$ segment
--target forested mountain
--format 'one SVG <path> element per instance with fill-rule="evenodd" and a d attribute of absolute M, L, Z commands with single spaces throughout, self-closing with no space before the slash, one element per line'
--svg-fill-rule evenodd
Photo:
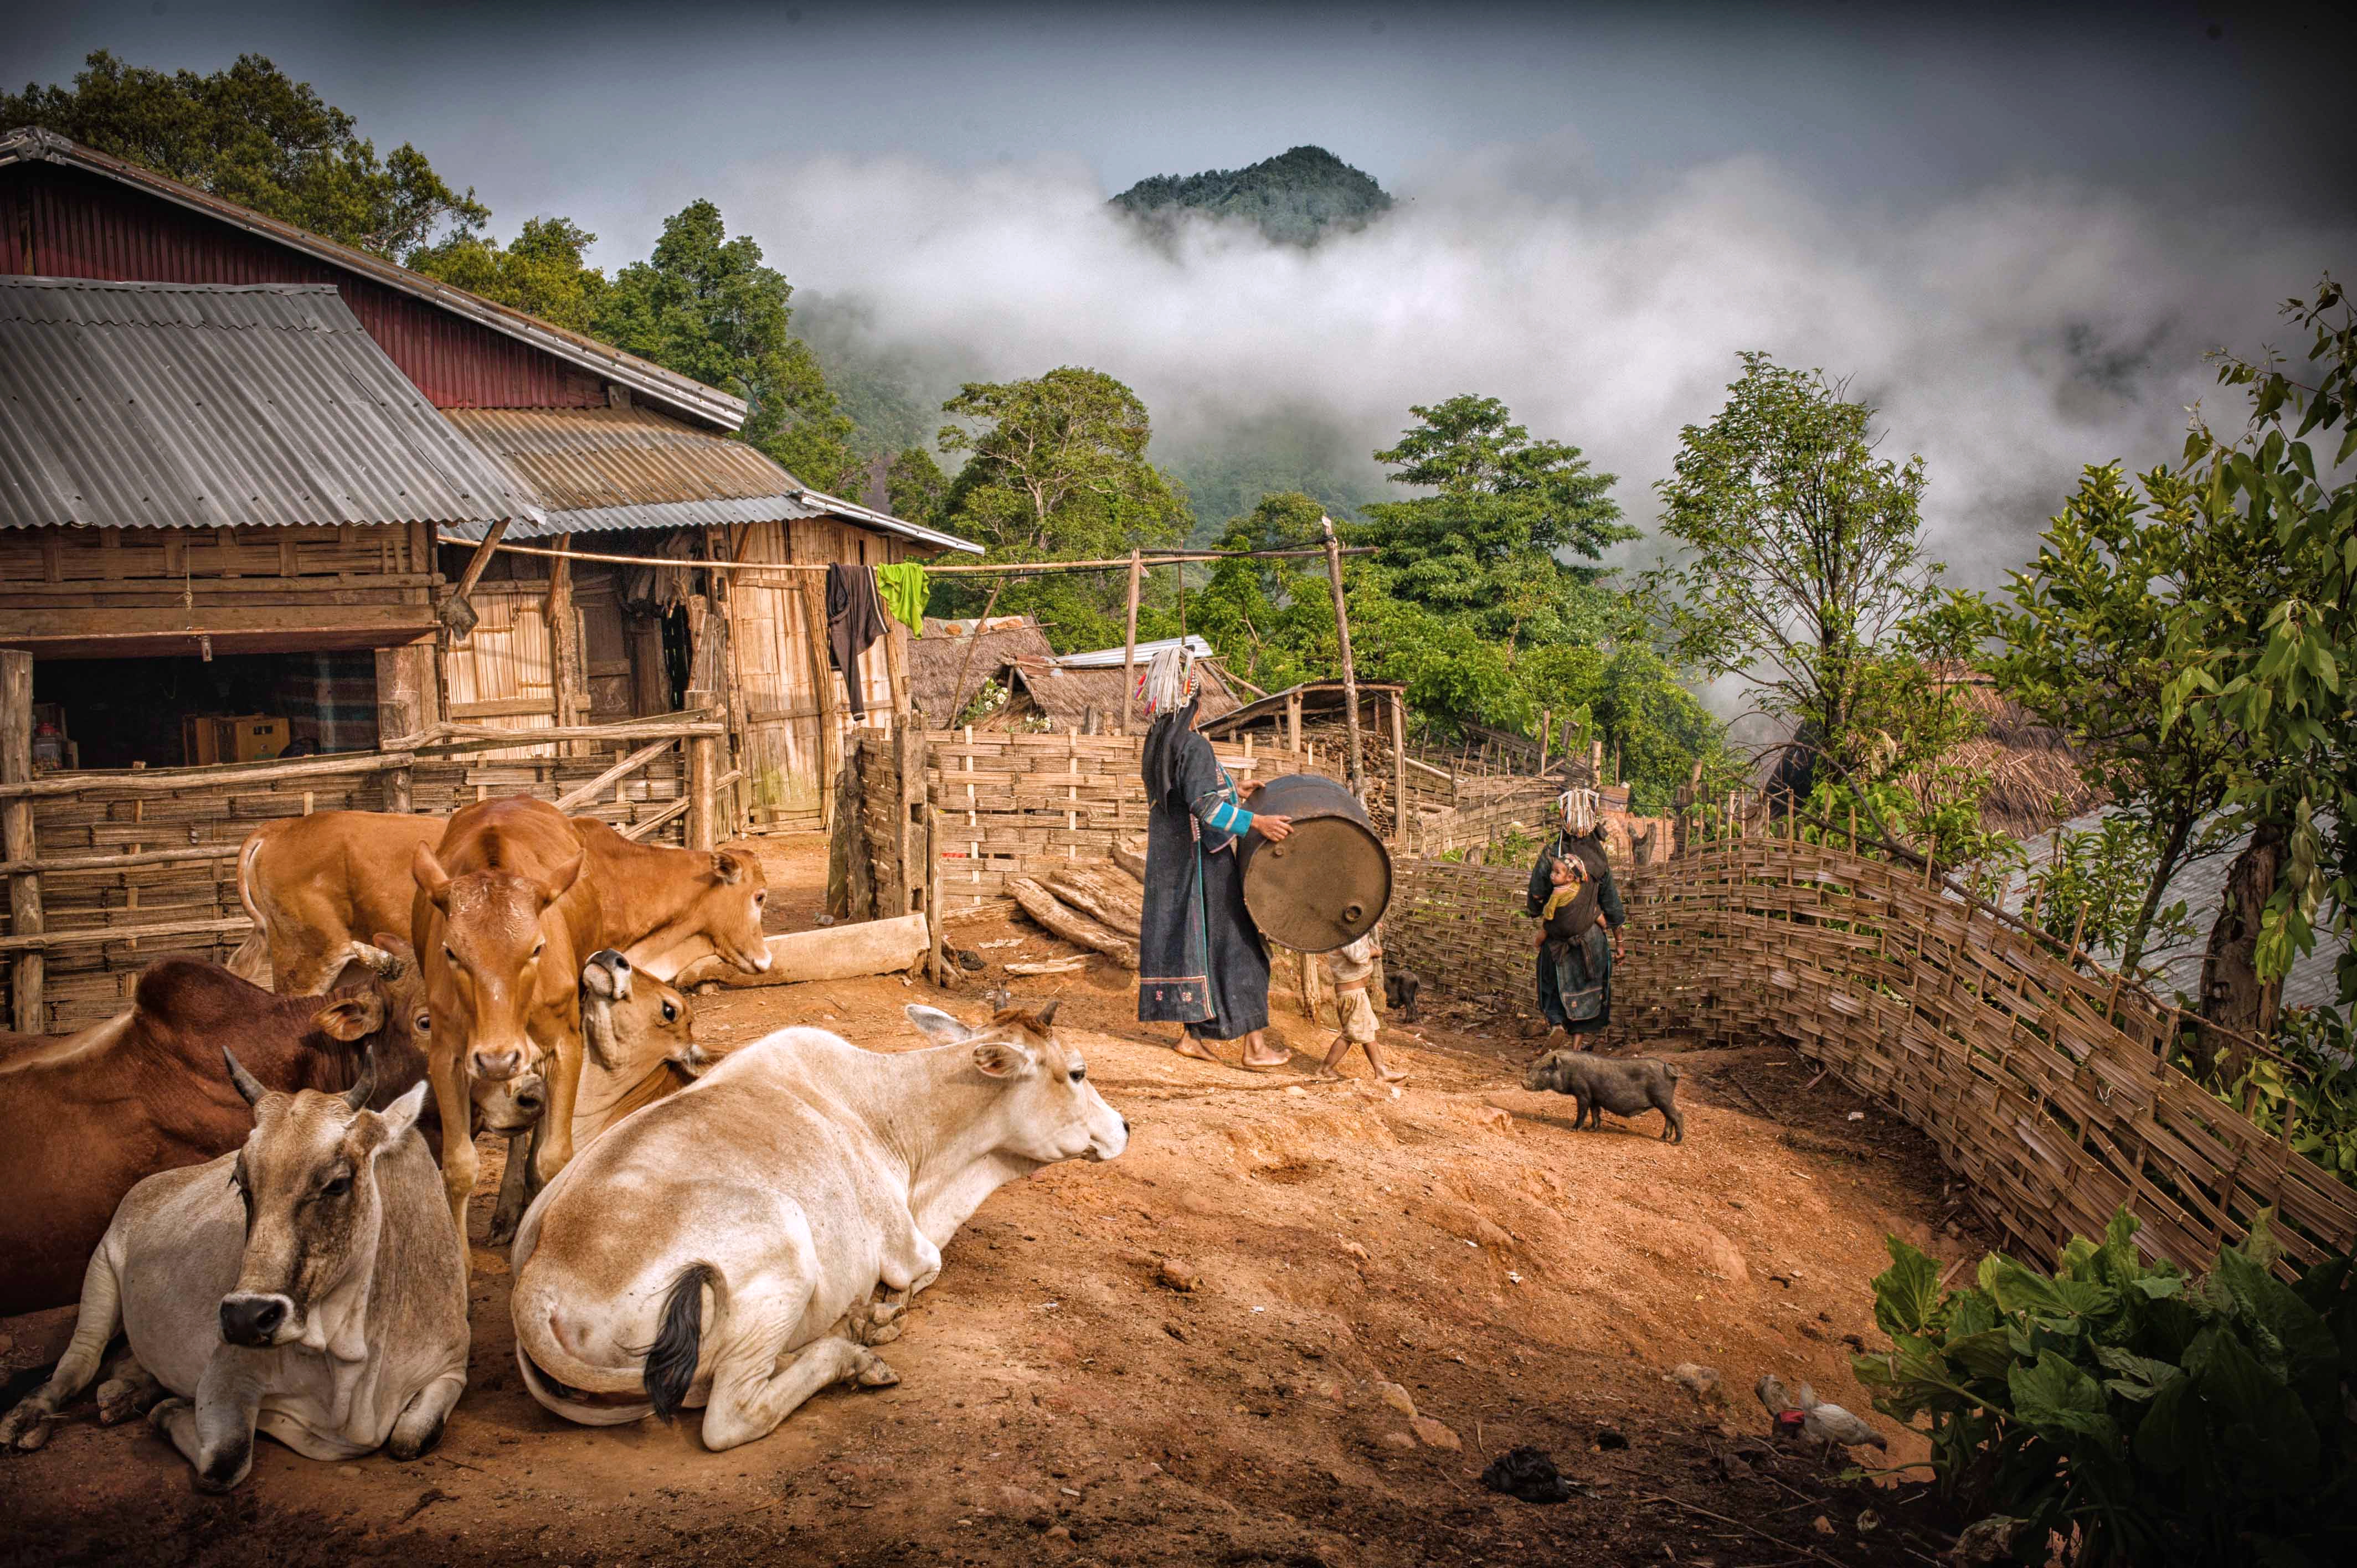
<path fill-rule="evenodd" d="M 1391 209 L 1392 199 L 1374 179 L 1318 146 L 1304 145 L 1242 169 L 1208 171 L 1189 176 L 1156 176 L 1141 181 L 1112 199 L 1113 204 L 1148 221 L 1166 221 L 1186 209 L 1249 220 L 1273 240 L 1304 245 L 1315 242 L 1330 228 L 1359 229 Z"/>

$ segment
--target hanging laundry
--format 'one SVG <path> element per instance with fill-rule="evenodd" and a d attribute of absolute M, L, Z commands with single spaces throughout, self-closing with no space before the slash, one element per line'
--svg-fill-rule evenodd
<path fill-rule="evenodd" d="M 888 612 L 909 627 L 912 636 L 921 636 L 929 590 L 925 568 L 920 563 L 904 562 L 874 568 L 877 589 Z"/>
<path fill-rule="evenodd" d="M 864 716 L 866 711 L 862 680 L 858 668 L 858 658 L 887 630 L 887 622 L 877 594 L 875 571 L 871 567 L 839 563 L 829 565 L 826 582 L 826 604 L 829 642 L 835 667 L 843 673 L 848 695 L 849 713 L 855 717 Z"/>

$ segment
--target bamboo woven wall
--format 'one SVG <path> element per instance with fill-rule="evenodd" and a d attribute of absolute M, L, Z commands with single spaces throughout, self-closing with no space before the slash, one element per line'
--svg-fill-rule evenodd
<path fill-rule="evenodd" d="M 191 956 L 225 963 L 250 929 L 237 893 L 236 854 L 245 837 L 271 820 L 318 811 L 385 809 L 385 774 L 370 772 L 238 785 L 211 769 L 210 778 L 186 789 L 137 795 L 109 788 L 99 774 L 84 794 L 42 797 L 34 805 L 35 841 L 45 858 L 218 845 L 218 858 L 108 870 L 49 870 L 39 875 L 47 933 L 52 937 L 97 928 L 186 924 L 193 929 L 175 935 L 119 942 L 69 942 L 47 950 L 44 994 L 47 1029 L 62 1032 L 110 1016 L 124 1005 L 141 970 L 161 956 Z M 522 793 L 553 800 L 604 772 L 633 746 L 618 743 L 596 755 L 575 757 L 497 759 L 479 755 L 418 760 L 412 769 L 413 810 L 443 816 L 479 799 Z M 595 801 L 572 810 L 625 828 L 667 809 L 683 791 L 683 767 L 676 748 L 617 782 Z M 649 835 L 650 842 L 683 843 L 683 814 L 676 814 Z M 13 1010 L 13 965 L 0 961 L 0 1018 Z"/>
<path fill-rule="evenodd" d="M 1975 1207 L 2018 1246 L 2050 1259 L 2072 1234 L 2096 1235 L 2122 1202 L 2140 1219 L 2147 1247 L 2188 1267 L 2207 1262 L 2222 1240 L 2241 1239 L 2261 1208 L 2274 1206 L 2287 1261 L 2303 1264 L 2357 1242 L 2357 1195 L 2165 1061 L 2170 1015 L 2104 969 L 2074 966 L 2049 942 L 1926 885 L 1919 872 L 1821 845 L 1759 836 L 1714 843 L 1626 877 L 1628 959 L 1615 972 L 1615 1028 L 1623 1037 L 1691 1029 L 1710 1040 L 1785 1039 L 1925 1133 L 1968 1184 Z M 1393 953 L 1440 988 L 1526 1002 L 1534 994 L 1532 926 L 1523 914 L 1527 871 L 1400 861 L 1386 943 Z"/>
<path fill-rule="evenodd" d="M 1136 737 L 958 730 L 929 732 L 928 798 L 936 810 L 935 829 L 946 912 L 1003 895 L 1009 880 L 1039 873 L 1061 861 L 1107 858 L 1115 838 L 1142 838 L 1148 820 Z M 1301 753 L 1261 746 L 1255 737 L 1243 744 L 1214 743 L 1215 756 L 1242 779 L 1269 779 L 1301 771 L 1341 777 L 1340 754 L 1306 745 Z"/>

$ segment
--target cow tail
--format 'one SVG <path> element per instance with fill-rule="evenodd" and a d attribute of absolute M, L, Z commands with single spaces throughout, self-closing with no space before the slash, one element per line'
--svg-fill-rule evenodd
<path fill-rule="evenodd" d="M 717 1285 L 717 1272 L 711 1264 L 698 1262 L 688 1265 L 678 1273 L 665 1296 L 658 1334 L 646 1354 L 642 1384 L 657 1416 L 668 1423 L 682 1407 L 694 1380 L 701 1352 L 704 1289 Z"/>
<path fill-rule="evenodd" d="M 269 984 L 274 977 L 265 972 L 269 967 L 269 941 L 267 922 L 258 904 L 253 889 L 254 862 L 264 841 L 265 830 L 256 829 L 242 845 L 237 860 L 237 892 L 243 911 L 254 928 L 242 941 L 228 965 L 232 973 L 255 983 Z"/>

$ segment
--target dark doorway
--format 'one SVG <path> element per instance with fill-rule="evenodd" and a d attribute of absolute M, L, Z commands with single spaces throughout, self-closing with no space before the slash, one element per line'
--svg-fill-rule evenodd
<path fill-rule="evenodd" d="M 194 658 L 35 660 L 35 704 L 53 704 L 62 735 L 73 746 L 69 763 L 85 769 L 189 766 L 185 719 L 192 715 L 258 717 L 282 722 L 285 742 L 271 751 L 352 751 L 376 746 L 374 653 L 361 651 L 318 654 L 254 654 Z"/>

